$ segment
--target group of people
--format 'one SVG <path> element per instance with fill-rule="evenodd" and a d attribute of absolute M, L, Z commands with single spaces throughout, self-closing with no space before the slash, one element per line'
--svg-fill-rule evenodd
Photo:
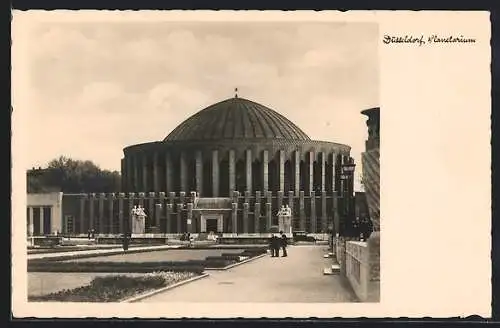
<path fill-rule="evenodd" d="M 279 257 L 279 253 L 281 247 L 282 250 L 282 257 L 287 257 L 287 242 L 288 242 L 286 234 L 285 234 L 281 231 L 280 230 L 279 235 L 273 234 L 272 235 L 269 242 L 269 246 L 272 258 L 273 257 Z"/>
<path fill-rule="evenodd" d="M 365 240 L 369 238 L 373 230 L 373 226 L 372 221 L 367 216 L 361 218 L 357 217 L 356 218 L 353 223 L 353 225 L 354 235 L 361 240 Z"/>

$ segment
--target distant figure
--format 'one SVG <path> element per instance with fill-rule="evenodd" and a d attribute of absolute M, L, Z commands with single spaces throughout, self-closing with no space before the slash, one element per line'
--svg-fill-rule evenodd
<path fill-rule="evenodd" d="M 129 237 L 127 233 L 124 233 L 122 239 L 122 246 L 124 251 L 127 251 L 129 247 L 129 241 L 130 243 Z"/>
<path fill-rule="evenodd" d="M 291 214 L 291 209 L 288 205 L 288 203 L 285 208 L 285 213 L 287 216 L 291 216 L 292 212 Z"/>
<path fill-rule="evenodd" d="M 92 230 L 88 229 L 88 234 L 87 232 L 88 238 L 89 241 L 91 238 L 91 231 Z"/>
<path fill-rule="evenodd" d="M 287 249 L 286 251 L 287 243 L 287 238 L 286 234 L 283 233 L 283 231 L 280 231 L 281 237 L 281 243 L 282 253 L 283 253 L 282 257 L 287 257 Z"/>
<path fill-rule="evenodd" d="M 273 233 L 270 239 L 270 244 L 271 256 L 274 257 L 279 257 L 279 250 L 281 242 L 279 238 L 274 234 Z"/>

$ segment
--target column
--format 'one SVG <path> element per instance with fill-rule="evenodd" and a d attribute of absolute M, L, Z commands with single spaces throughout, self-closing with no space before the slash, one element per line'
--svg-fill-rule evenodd
<path fill-rule="evenodd" d="M 332 163 L 331 167 L 331 171 L 332 181 L 331 180 L 332 185 L 331 190 L 334 191 L 336 190 L 335 182 L 336 180 L 336 155 L 337 154 L 333 153 L 331 155 L 331 163 Z"/>
<path fill-rule="evenodd" d="M 328 228 L 327 206 L 327 202 L 326 191 L 322 191 L 321 196 L 321 221 L 321 230 L 324 232 L 326 232 Z"/>
<path fill-rule="evenodd" d="M 146 220 L 148 222 L 147 227 L 151 227 L 155 222 L 154 214 L 155 210 L 155 199 L 156 193 L 152 192 L 151 191 L 148 195 L 148 199 L 147 200 L 149 204 L 149 214 Z"/>
<path fill-rule="evenodd" d="M 157 207 L 158 213 L 157 222 L 155 222 L 155 224 L 157 227 L 159 232 L 162 232 L 161 225 L 161 216 L 162 212 L 165 207 L 165 192 L 159 192 L 159 202 L 160 206 L 159 210 Z"/>
<path fill-rule="evenodd" d="M 245 203 L 249 203 L 250 201 L 251 194 L 250 191 L 245 191 L 244 194 L 244 201 Z"/>
<path fill-rule="evenodd" d="M 143 154 L 142 161 L 142 182 L 143 186 L 142 191 L 145 192 L 149 191 L 148 180 L 148 174 L 147 159 L 147 155 L 145 154 Z"/>
<path fill-rule="evenodd" d="M 185 152 L 181 152 L 179 159 L 180 167 L 180 190 L 185 192 L 189 189 L 188 186 L 188 168 L 186 154 Z"/>
<path fill-rule="evenodd" d="M 182 225 L 182 214 L 183 204 L 177 204 L 177 228 L 176 226 L 177 233 L 181 233 L 183 232 Z"/>
<path fill-rule="evenodd" d="M 255 200 L 256 204 L 258 201 L 260 204 L 262 196 L 261 194 L 261 191 L 256 191 L 255 194 Z"/>
<path fill-rule="evenodd" d="M 172 231 L 171 227 L 172 225 L 171 221 L 171 217 L 173 210 L 173 205 L 171 204 L 167 204 L 166 207 L 166 233 L 171 233 Z"/>
<path fill-rule="evenodd" d="M 126 165 L 127 177 L 126 175 L 127 181 L 127 188 L 125 189 L 122 188 L 123 191 L 125 191 L 129 192 L 135 190 L 134 179 L 133 181 L 134 176 L 133 169 L 133 161 L 131 156 L 127 154 L 126 159 Z"/>
<path fill-rule="evenodd" d="M 237 203 L 232 203 L 231 222 L 231 231 L 232 233 L 237 234 L 238 232 L 237 211 Z"/>
<path fill-rule="evenodd" d="M 212 153 L 212 196 L 214 197 L 218 197 L 219 191 L 219 165 L 218 154 L 218 150 L 213 150 Z"/>
<path fill-rule="evenodd" d="M 267 203 L 273 204 L 272 203 L 272 193 L 271 191 L 267 191 L 266 194 L 266 199 Z"/>
<path fill-rule="evenodd" d="M 139 169 L 138 156 L 136 155 L 133 156 L 133 161 L 134 183 L 134 187 L 133 191 L 137 191 L 141 190 L 141 187 L 139 183 L 139 174 L 138 167 Z"/>
<path fill-rule="evenodd" d="M 285 155 L 283 150 L 280 150 L 279 153 L 278 163 L 279 185 L 279 189 L 280 191 L 284 191 L 284 187 L 285 171 Z"/>
<path fill-rule="evenodd" d="M 121 177 L 121 186 L 122 190 L 128 189 L 127 188 L 127 183 L 126 178 L 127 180 L 126 163 L 125 158 L 121 159 L 121 171 L 120 169 Z"/>
<path fill-rule="evenodd" d="M 173 169 L 172 160 L 171 156 L 169 152 L 166 152 L 165 157 L 165 174 L 164 172 L 165 178 L 165 192 L 169 192 L 173 190 Z"/>
<path fill-rule="evenodd" d="M 174 204 L 175 196 L 175 192 L 172 191 L 168 193 L 168 200 L 169 204 Z"/>
<path fill-rule="evenodd" d="M 261 232 L 260 231 L 260 222 L 261 208 L 261 204 L 260 202 L 256 202 L 254 205 L 254 231 L 257 233 Z"/>
<path fill-rule="evenodd" d="M 126 226 L 126 231 L 129 232 L 131 232 L 132 226 L 132 216 L 131 214 L 134 203 L 135 193 L 129 193 L 128 212 L 128 219 L 129 217 L 127 228 Z"/>
<path fill-rule="evenodd" d="M 94 206 L 95 204 L 95 195 L 96 194 L 92 193 L 89 198 L 89 229 L 91 230 L 95 228 L 94 224 L 95 220 Z"/>
<path fill-rule="evenodd" d="M 119 193 L 118 196 L 118 233 L 123 233 L 125 232 L 124 217 L 124 212 L 123 214 L 124 208 L 124 200 L 125 194 L 123 193 Z"/>
<path fill-rule="evenodd" d="M 338 202 L 338 193 L 339 192 L 335 191 L 333 193 L 332 191 L 333 207 L 333 220 L 335 233 L 339 233 L 340 222 L 339 221 Z"/>
<path fill-rule="evenodd" d="M 272 218 L 271 203 L 266 203 L 266 231 L 267 233 L 272 225 Z"/>
<path fill-rule="evenodd" d="M 233 150 L 229 150 L 229 161 L 228 159 L 229 165 L 228 171 L 229 173 L 229 193 L 230 193 L 236 189 L 235 184 L 235 179 L 236 175 L 235 168 L 235 151 Z"/>
<path fill-rule="evenodd" d="M 252 192 L 252 151 L 249 149 L 247 149 L 246 152 L 246 158 L 245 156 L 246 164 L 246 170 L 245 168 L 246 174 L 246 191 Z"/>
<path fill-rule="evenodd" d="M 116 194 L 112 193 L 108 195 L 108 204 L 109 216 L 108 221 L 109 219 L 109 225 L 107 230 L 106 228 L 106 232 L 109 233 L 114 233 L 114 201 L 115 195 Z"/>
<path fill-rule="evenodd" d="M 106 196 L 103 192 L 99 195 L 98 204 L 98 214 L 99 226 L 98 233 L 101 234 L 105 232 L 104 213 L 104 200 Z"/>
<path fill-rule="evenodd" d="M 269 175 L 268 168 L 269 170 L 268 163 L 269 159 L 268 156 L 268 152 L 269 151 L 265 150 L 263 152 L 262 164 L 263 168 L 262 173 L 263 171 L 263 190 L 265 193 L 268 189 L 269 179 Z"/>
<path fill-rule="evenodd" d="M 38 208 L 40 213 L 39 217 L 40 217 L 39 233 L 40 235 L 44 235 L 45 234 L 44 227 L 44 208 L 43 206 Z"/>
<path fill-rule="evenodd" d="M 321 183 L 320 190 L 321 192 L 325 191 L 325 184 L 326 170 L 325 163 L 326 159 L 325 156 L 325 152 L 320 152 L 319 160 L 321 161 L 320 166 L 319 165 L 321 172 Z"/>
<path fill-rule="evenodd" d="M 307 157 L 306 166 L 306 170 L 307 174 L 306 179 L 307 183 L 306 190 L 309 194 L 313 191 L 314 163 L 314 152 L 309 152 Z"/>
<path fill-rule="evenodd" d="M 187 206 L 187 223 L 186 221 L 187 228 L 187 232 L 191 233 L 195 232 L 193 230 L 193 221 L 192 223 L 193 217 L 193 203 L 188 203 Z"/>
<path fill-rule="evenodd" d="M 180 191 L 182 192 L 179 192 L 179 200 L 181 204 L 184 204 L 185 202 L 186 193 L 184 191 Z"/>
<path fill-rule="evenodd" d="M 284 196 L 283 190 L 282 192 L 281 190 L 277 192 L 277 202 L 278 210 L 281 209 L 281 208 L 283 204 L 283 200 Z"/>
<path fill-rule="evenodd" d="M 161 191 L 160 190 L 159 171 L 158 154 L 157 152 L 154 152 L 153 157 L 153 191 L 157 192 Z"/>
<path fill-rule="evenodd" d="M 293 191 L 289 191 L 288 194 L 288 206 L 290 207 L 292 214 L 292 219 L 294 215 L 295 214 L 293 209 L 294 205 L 294 193 Z"/>
<path fill-rule="evenodd" d="M 300 230 L 305 232 L 306 228 L 305 209 L 304 198 L 304 194 L 305 194 L 303 190 L 302 189 L 299 193 L 299 216 Z"/>
<path fill-rule="evenodd" d="M 79 233 L 82 234 L 86 232 L 85 229 L 85 206 L 85 198 L 86 197 L 82 196 L 79 201 L 80 205 L 79 212 L 79 224 L 80 228 L 79 229 Z"/>
<path fill-rule="evenodd" d="M 297 196 L 299 195 L 300 187 L 300 159 L 301 159 L 299 151 L 295 151 L 294 154 L 294 168 L 293 172 L 294 182 L 294 187 L 295 195 Z"/>
<path fill-rule="evenodd" d="M 249 203 L 245 202 L 244 204 L 243 202 L 243 233 L 249 233 L 250 230 L 249 225 L 249 216 L 248 218 L 249 212 Z"/>
<path fill-rule="evenodd" d="M 28 206 L 28 213 L 29 211 L 28 218 L 28 234 L 29 236 L 33 236 L 34 234 L 34 217 L 33 208 L 32 206 Z"/>
<path fill-rule="evenodd" d="M 316 233 L 317 231 L 317 223 L 316 206 L 315 191 L 311 191 L 310 196 L 310 225 L 311 233 Z"/>
<path fill-rule="evenodd" d="M 201 150 L 196 152 L 195 164 L 196 178 L 195 176 L 196 182 L 196 190 L 199 194 L 200 196 L 202 195 L 203 185 L 203 159 Z"/>

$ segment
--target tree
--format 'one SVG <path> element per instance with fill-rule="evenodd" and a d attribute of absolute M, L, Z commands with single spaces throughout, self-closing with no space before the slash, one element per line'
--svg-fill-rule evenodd
<path fill-rule="evenodd" d="M 58 190 L 66 193 L 101 192 L 119 192 L 121 187 L 121 182 L 120 173 L 116 171 L 103 170 L 91 161 L 76 160 L 63 156 L 61 156 L 49 162 L 47 168 L 35 170 L 28 172 L 28 192 L 42 192 Z"/>

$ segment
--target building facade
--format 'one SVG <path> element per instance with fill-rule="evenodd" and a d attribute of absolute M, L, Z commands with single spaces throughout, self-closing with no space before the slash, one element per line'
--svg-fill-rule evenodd
<path fill-rule="evenodd" d="M 365 190 L 366 198 L 370 217 L 373 223 L 374 231 L 380 231 L 380 108 L 373 108 L 362 111 L 362 115 L 367 115 L 368 119 L 366 123 L 368 127 L 368 138 L 365 143 L 365 152 L 362 153 L 363 177 L 363 183 Z"/>
<path fill-rule="evenodd" d="M 125 148 L 121 166 L 123 192 L 111 194 L 68 195 L 64 197 L 63 217 L 72 217 L 72 230 L 66 233 L 84 233 L 92 228 L 99 233 L 121 233 L 130 228 L 130 213 L 133 205 L 142 205 L 146 211 L 146 232 L 178 233 L 187 232 L 264 233 L 277 224 L 276 214 L 281 206 L 287 204 L 293 209 L 293 229 L 314 233 L 325 232 L 332 224 L 337 213 L 337 204 L 342 193 L 339 188 L 352 189 L 353 181 L 340 184 L 341 164 L 350 159 L 350 146 L 332 142 L 312 140 L 296 125 L 274 110 L 249 100 L 236 96 L 210 106 L 193 115 L 178 126 L 162 141 L 133 145 Z"/>

